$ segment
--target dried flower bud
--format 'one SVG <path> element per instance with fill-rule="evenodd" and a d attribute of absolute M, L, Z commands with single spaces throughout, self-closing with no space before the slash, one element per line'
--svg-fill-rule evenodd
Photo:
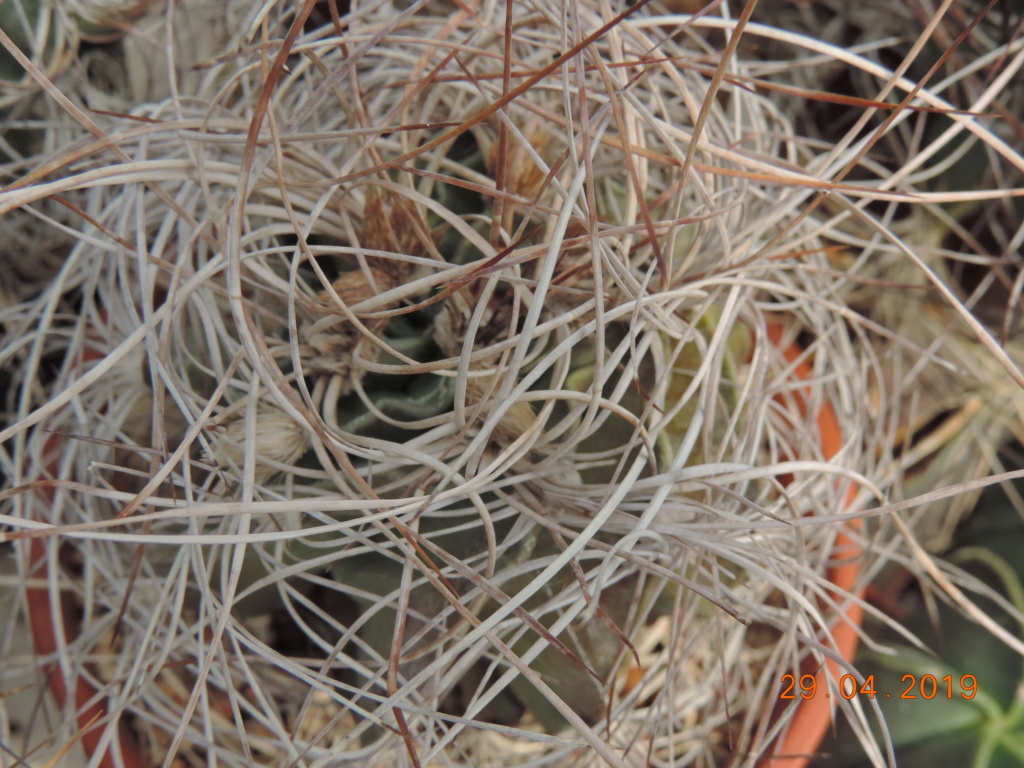
<path fill-rule="evenodd" d="M 256 478 L 258 482 L 268 480 L 278 469 L 269 463 L 293 465 L 310 447 L 306 431 L 282 410 L 274 405 L 261 403 L 257 409 L 255 430 Z M 247 427 L 243 410 L 236 411 L 232 419 L 212 442 L 212 450 L 206 457 L 222 466 L 243 466 L 245 437 Z"/>

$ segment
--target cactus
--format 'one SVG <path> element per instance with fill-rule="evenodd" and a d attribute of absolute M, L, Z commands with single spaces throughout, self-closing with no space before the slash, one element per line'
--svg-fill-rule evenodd
<path fill-rule="evenodd" d="M 910 396 L 882 374 L 880 330 L 848 307 L 884 278 L 867 274 L 872 239 L 848 220 L 871 203 L 909 197 L 844 175 L 876 173 L 878 163 L 842 146 L 843 163 L 797 133 L 786 101 L 816 96 L 797 85 L 774 86 L 772 65 L 737 46 L 747 17 L 655 14 L 652 4 L 274 3 L 185 1 L 172 12 L 127 2 L 113 18 L 79 13 L 91 38 L 123 68 L 120 89 L 102 96 L 69 71 L 66 90 L 93 110 L 61 105 L 68 118 L 39 131 L 52 152 L 0 193 L 0 226 L 25 229 L 38 218 L 68 239 L 48 248 L 55 274 L 22 289 L 3 316 L 5 374 L 13 380 L 2 437 L 14 539 L 23 539 L 33 630 L 56 695 L 105 767 L 179 760 L 184 765 L 724 765 L 791 748 L 786 730 L 799 721 L 777 698 L 782 675 L 848 673 L 867 579 L 911 550 L 873 546 L 876 527 L 849 519 L 895 484 L 895 420 Z M 745 34 L 871 69 L 867 59 L 757 23 Z M 17 108 L 32 116 L 53 105 L 33 87 Z M 140 52 L 165 21 L 166 51 L 152 61 Z M 855 242 L 869 255 L 845 264 L 836 244 Z M 867 734 L 865 709 L 844 712 Z"/>

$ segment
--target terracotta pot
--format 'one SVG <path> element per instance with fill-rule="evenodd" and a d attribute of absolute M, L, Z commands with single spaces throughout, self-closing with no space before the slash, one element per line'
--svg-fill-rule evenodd
<path fill-rule="evenodd" d="M 831 724 L 834 700 L 820 694 L 799 701 L 798 708 L 782 738 L 775 743 L 758 765 L 767 768 L 805 768 L 814 755 Z M 826 577 L 836 588 L 836 595 L 851 594 L 858 580 L 861 549 L 851 536 L 842 532 L 837 535 L 833 557 L 841 563 L 827 570 Z M 863 621 L 863 609 L 859 603 L 851 601 L 844 614 L 831 628 L 833 645 L 844 660 L 853 661 L 859 638 L 856 630 Z M 822 454 L 827 460 L 836 455 L 844 442 L 835 409 L 827 402 L 820 407 L 817 418 Z M 815 674 L 816 692 L 828 691 L 830 682 L 834 688 L 844 673 L 835 661 L 829 660 L 820 669 L 810 657 L 804 663 L 800 674 Z M 779 346 L 783 343 L 784 327 L 776 323 L 768 323 L 768 335 L 773 344 Z M 808 380 L 814 372 L 806 359 L 796 364 L 795 373 L 800 379 Z M 794 363 L 804 352 L 796 343 L 784 348 L 785 359 Z M 851 533 L 860 531 L 860 520 L 854 520 L 846 524 Z M 857 493 L 856 488 L 850 487 L 845 504 L 852 505 Z M 801 410 L 806 406 L 799 390 L 796 394 Z"/>

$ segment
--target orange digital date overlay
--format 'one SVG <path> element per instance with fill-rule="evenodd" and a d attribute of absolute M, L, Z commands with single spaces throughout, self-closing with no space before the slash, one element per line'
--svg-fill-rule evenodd
<path fill-rule="evenodd" d="M 930 673 L 919 677 L 912 674 L 903 675 L 901 682 L 905 687 L 901 693 L 884 693 L 876 691 L 874 675 L 869 675 L 862 684 L 858 684 L 857 680 L 852 674 L 846 674 L 839 679 L 839 695 L 848 700 L 860 695 L 872 699 L 876 698 L 925 699 L 943 698 L 952 699 L 958 694 L 960 698 L 970 700 L 977 694 L 977 681 L 974 675 L 964 675 L 960 677 L 958 690 L 953 675 L 946 675 L 940 679 Z M 780 699 L 812 699 L 818 693 L 815 675 L 809 674 L 802 675 L 798 682 L 794 674 L 784 674 L 779 682 L 784 686 L 779 696 Z M 824 698 L 830 698 L 832 693 L 825 691 Z"/>

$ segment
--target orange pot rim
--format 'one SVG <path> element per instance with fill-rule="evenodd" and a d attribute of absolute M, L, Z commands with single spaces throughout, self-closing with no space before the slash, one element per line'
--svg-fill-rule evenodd
<path fill-rule="evenodd" d="M 770 768 L 806 768 L 829 728 L 833 714 L 833 700 L 820 695 L 800 700 L 797 710 L 782 737 L 758 764 Z M 860 573 L 859 557 L 864 551 L 851 535 L 841 532 L 836 537 L 834 550 L 843 552 L 843 562 L 829 569 L 825 576 L 838 592 L 861 596 L 862 590 L 854 592 Z M 858 628 L 863 620 L 863 606 L 858 600 L 851 600 L 831 629 L 832 642 L 839 655 L 847 662 L 852 662 L 859 642 Z M 842 431 L 834 407 L 827 401 L 821 404 L 817 419 L 821 449 L 825 459 L 830 459 L 838 453 L 843 443 Z M 814 372 L 807 358 L 800 359 L 805 351 L 794 341 L 782 350 L 787 361 L 794 364 L 794 375 L 803 380 L 809 380 Z M 829 680 L 838 681 L 842 674 L 838 662 L 829 658 L 815 673 L 816 691 L 829 691 Z M 782 347 L 784 336 L 784 325 L 770 320 L 767 324 L 768 337 L 776 347 Z M 848 507 L 854 504 L 858 490 L 851 486 L 843 503 Z M 845 524 L 848 530 L 855 533 L 861 529 L 861 520 L 855 519 Z M 801 401 L 806 391 L 795 395 Z M 807 673 L 815 671 L 812 666 Z"/>

